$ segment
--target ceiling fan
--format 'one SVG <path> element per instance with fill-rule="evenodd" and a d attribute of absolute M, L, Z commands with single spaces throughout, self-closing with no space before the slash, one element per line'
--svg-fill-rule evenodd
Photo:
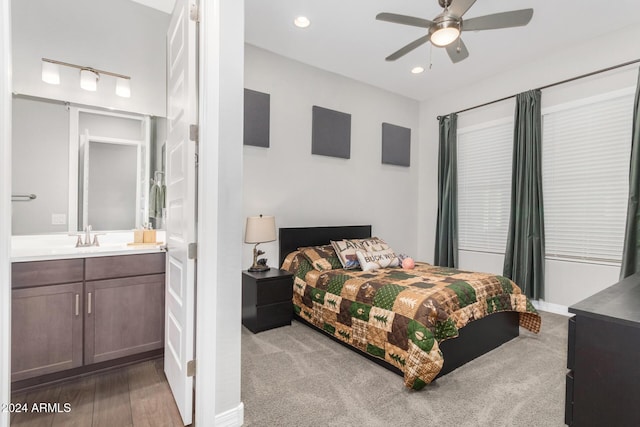
<path fill-rule="evenodd" d="M 445 9 L 437 16 L 432 21 L 416 17 L 389 13 L 380 13 L 376 16 L 377 20 L 423 28 L 428 30 L 427 34 L 417 39 L 386 57 L 386 61 L 394 61 L 429 41 L 437 47 L 444 47 L 453 63 L 460 62 L 470 55 L 460 36 L 461 31 L 476 31 L 517 27 L 527 25 L 533 16 L 533 9 L 525 9 L 492 14 L 463 20 L 462 16 L 469 10 L 476 0 L 438 0 L 440 6 Z"/>

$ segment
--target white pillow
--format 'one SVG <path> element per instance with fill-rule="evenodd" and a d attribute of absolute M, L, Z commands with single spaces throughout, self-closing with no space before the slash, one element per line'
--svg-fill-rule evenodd
<path fill-rule="evenodd" d="M 397 267 L 400 263 L 398 258 L 392 249 L 384 249 L 386 250 L 365 252 L 361 251 L 356 251 L 356 255 L 358 259 L 362 271 L 368 271 L 388 267 Z"/>
<path fill-rule="evenodd" d="M 377 237 L 371 237 L 373 238 L 359 239 L 348 239 L 337 241 L 330 241 L 344 269 L 355 269 L 359 267 L 356 252 L 359 250 L 364 252 L 377 251 L 389 249 L 389 246 L 383 241 Z"/>

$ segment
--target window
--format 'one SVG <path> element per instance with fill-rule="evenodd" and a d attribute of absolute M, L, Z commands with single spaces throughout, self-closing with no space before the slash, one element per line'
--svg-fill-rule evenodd
<path fill-rule="evenodd" d="M 543 111 L 543 188 L 545 219 L 546 257 L 602 262 L 620 262 L 624 237 L 628 192 L 628 183 L 633 111 L 633 90 L 624 90 Z"/>
<path fill-rule="evenodd" d="M 509 223 L 513 137 L 513 119 L 504 119 L 475 127 L 458 130 L 458 205 L 459 249 L 504 254 L 505 250 Z"/>

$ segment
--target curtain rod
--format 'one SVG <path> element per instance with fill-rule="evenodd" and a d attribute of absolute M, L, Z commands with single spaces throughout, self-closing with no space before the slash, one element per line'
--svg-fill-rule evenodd
<path fill-rule="evenodd" d="M 609 71 L 620 68 L 640 62 L 640 59 L 636 59 L 627 62 L 605 68 L 570 78 L 543 86 L 539 87 L 534 90 L 541 90 L 546 89 L 563 84 Z M 507 100 L 516 96 L 517 95 L 512 95 L 471 107 L 456 112 L 456 114 L 465 112 Z M 443 116 L 437 116 L 438 121 Z"/>

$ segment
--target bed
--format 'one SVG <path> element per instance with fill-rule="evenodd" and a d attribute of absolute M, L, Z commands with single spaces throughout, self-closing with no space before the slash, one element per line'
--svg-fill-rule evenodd
<path fill-rule="evenodd" d="M 538 333 L 541 323 L 539 315 L 517 286 L 507 279 L 497 276 L 438 267 L 418 262 L 414 270 L 406 270 L 397 267 L 380 269 L 374 273 L 336 268 L 320 271 L 313 268 L 297 248 L 327 245 L 333 240 L 371 238 L 371 225 L 353 226 L 279 228 L 280 265 L 294 274 L 294 315 L 297 320 L 326 334 L 331 338 L 384 367 L 404 377 L 406 387 L 419 390 L 435 379 L 518 336 L 520 325 Z M 435 288 L 447 288 L 443 291 L 450 296 L 445 304 Z M 405 301 L 412 307 L 405 311 L 395 312 Z M 479 286 L 478 291 L 471 291 L 468 285 Z M 367 300 L 365 289 L 374 296 Z M 445 314 L 443 306 L 451 312 Z"/>

